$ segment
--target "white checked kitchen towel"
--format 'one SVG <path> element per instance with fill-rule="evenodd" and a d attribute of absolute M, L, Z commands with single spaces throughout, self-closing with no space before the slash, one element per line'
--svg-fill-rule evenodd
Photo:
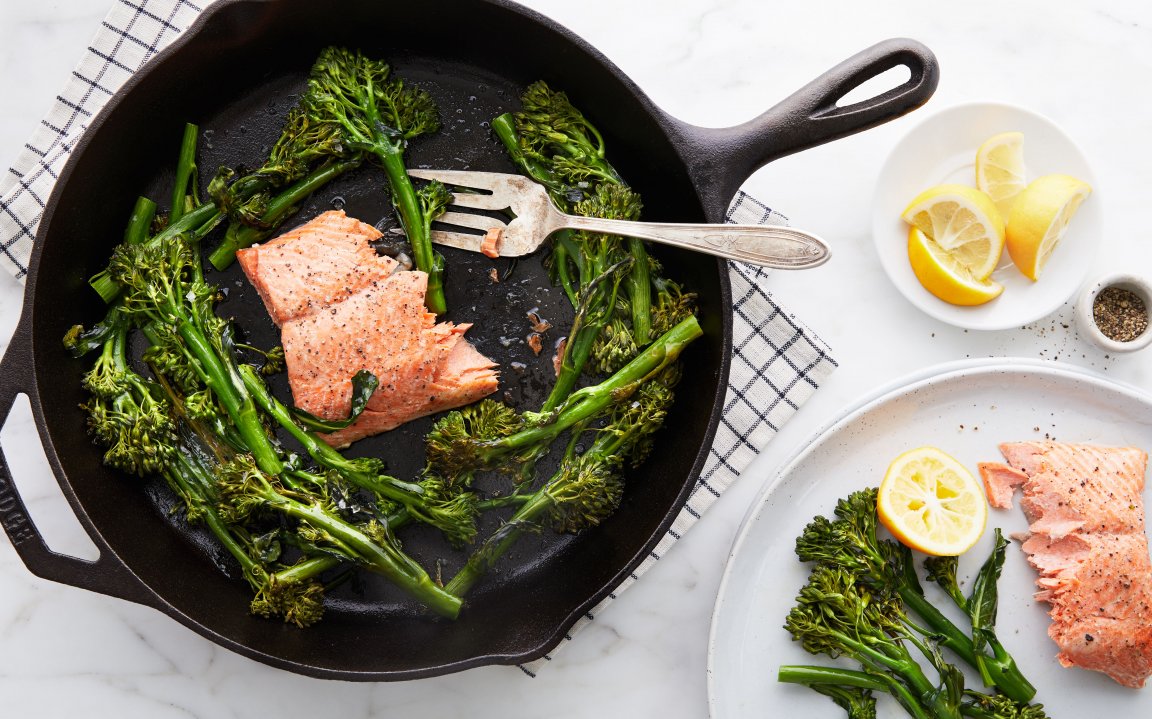
<path fill-rule="evenodd" d="M 565 638 L 566 642 L 664 555 L 724 492 L 772 437 L 820 385 L 836 365 L 825 343 L 775 302 L 764 286 L 766 270 L 733 262 L 729 267 L 733 300 L 733 356 L 723 415 L 708 461 L 686 506 L 648 558 L 610 595 L 574 626 Z M 26 275 L 34 237 L 46 201 L 60 172 L 89 122 L 132 74 L 183 31 L 214 0 L 117 0 L 66 86 L 16 162 L 0 180 L 0 263 L 21 281 Z M 741 191 L 729 209 L 727 220 L 739 224 L 786 224 L 787 219 Z M 531 675 L 550 660 L 550 656 L 520 668 Z"/>

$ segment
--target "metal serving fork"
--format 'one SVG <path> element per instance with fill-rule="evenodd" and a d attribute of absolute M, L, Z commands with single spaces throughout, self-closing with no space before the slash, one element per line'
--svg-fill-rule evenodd
<path fill-rule="evenodd" d="M 534 251 L 553 233 L 563 228 L 630 237 L 662 243 L 730 259 L 774 268 L 801 269 L 819 266 L 829 259 L 830 251 L 825 241 L 812 233 L 789 227 L 757 225 L 660 223 L 611 220 L 565 214 L 554 207 L 544 187 L 522 175 L 465 171 L 413 169 L 408 174 L 416 178 L 441 181 L 445 186 L 487 191 L 454 193 L 453 205 L 462 208 L 495 211 L 510 210 L 514 217 L 510 222 L 484 215 L 448 211 L 436 220 L 440 223 L 487 232 L 498 230 L 496 249 L 500 256 L 511 257 L 526 255 Z M 430 238 L 435 243 L 472 251 L 481 251 L 485 235 L 433 230 Z"/>

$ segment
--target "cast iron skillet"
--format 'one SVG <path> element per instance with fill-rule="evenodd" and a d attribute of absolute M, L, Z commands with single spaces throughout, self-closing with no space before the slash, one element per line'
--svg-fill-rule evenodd
<path fill-rule="evenodd" d="M 69 502 L 101 553 L 93 563 L 55 553 L 42 542 L 0 454 L 0 520 L 28 569 L 42 577 L 154 607 L 225 647 L 278 667 L 313 676 L 351 680 L 416 679 L 489 663 L 516 663 L 540 657 L 647 556 L 670 524 L 696 482 L 720 417 L 731 345 L 727 266 L 689 253 L 660 252 L 668 274 L 697 292 L 705 337 L 685 354 L 685 384 L 651 458 L 630 477 L 624 503 L 608 523 L 577 537 L 543 536 L 527 541 L 478 587 L 456 623 L 431 619 L 383 584 L 347 585 L 336 591 L 323 623 L 307 631 L 248 616 L 248 588 L 209 540 L 170 517 L 171 496 L 157 483 L 140 483 L 103 468 L 78 411 L 82 367 L 61 349 L 60 339 L 72 323 L 94 323 L 104 312 L 84 281 L 105 263 L 137 194 L 163 198 L 183 122 L 199 122 L 205 132 L 200 161 L 206 178 L 222 163 L 259 163 L 319 48 L 342 43 L 391 60 L 398 73 L 431 90 L 443 111 L 445 130 L 413 144 L 409 160 L 417 165 L 512 171 L 500 148 L 488 135 L 485 121 L 511 108 L 527 83 L 541 78 L 566 91 L 604 133 L 613 163 L 644 197 L 647 219 L 720 222 L 729 199 L 752 171 L 776 158 L 878 125 L 921 106 L 934 92 L 939 72 L 932 53 L 912 40 L 888 40 L 853 56 L 754 120 L 734 128 L 704 130 L 667 116 L 601 54 L 564 28 L 506 0 L 317 3 L 312 0 L 221 0 L 120 92 L 92 124 L 60 177 L 40 224 L 27 283 L 25 309 L 0 371 L 0 422 L 21 392 L 29 397 L 47 457 Z M 546 389 L 550 350 L 537 358 L 524 347 L 525 311 L 535 306 L 559 328 L 571 323 L 570 311 L 548 284 L 539 259 L 495 266 L 509 276 L 496 286 L 487 278 L 491 260 L 456 252 L 448 257 L 451 318 L 480 320 L 470 334 L 481 350 L 502 362 L 504 395 L 514 403 L 533 407 Z M 302 207 L 300 220 L 335 205 L 373 223 L 390 216 L 378 171 L 364 167 Z M 236 270 L 213 278 L 231 292 L 223 307 L 255 344 L 275 345 L 277 333 Z M 387 457 L 395 474 L 406 477 L 420 467 L 425 421 L 358 445 L 355 450 Z M 839 108 L 835 102 L 861 83 L 900 64 L 912 71 L 908 82 L 866 101 Z M 449 577 L 461 558 L 441 551 L 439 538 L 417 530 L 405 537 L 406 546 L 429 568 L 440 558 Z"/>

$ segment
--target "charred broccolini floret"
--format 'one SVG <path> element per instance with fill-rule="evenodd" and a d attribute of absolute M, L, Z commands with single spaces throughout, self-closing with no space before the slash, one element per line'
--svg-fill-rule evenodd
<path fill-rule="evenodd" d="M 137 476 L 160 473 L 173 455 L 174 429 L 170 407 L 155 383 L 137 374 L 128 364 L 127 353 L 128 321 L 118 310 L 110 317 L 113 328 L 94 365 L 83 377 L 83 386 L 92 396 L 82 408 L 87 412 L 89 432 L 105 447 L 104 462 L 108 465 Z"/>
<path fill-rule="evenodd" d="M 426 303 L 430 311 L 440 315 L 447 310 L 443 290 L 443 257 L 432 248 L 429 230 L 431 218 L 443 211 L 445 191 L 440 183 L 432 183 L 434 189 L 427 193 L 417 193 L 404 165 L 404 152 L 409 141 L 421 135 L 436 131 L 440 126 L 438 111 L 430 95 L 423 90 L 409 86 L 393 75 L 387 63 L 371 59 L 356 51 L 333 47 L 323 50 L 312 71 L 303 101 L 309 117 L 315 122 L 336 124 L 341 128 L 343 145 L 374 156 L 384 168 L 397 214 L 412 247 L 416 268 L 428 274 Z"/>

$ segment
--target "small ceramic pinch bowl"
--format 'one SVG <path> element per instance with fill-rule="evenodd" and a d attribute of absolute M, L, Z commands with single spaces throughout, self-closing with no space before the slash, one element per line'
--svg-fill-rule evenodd
<path fill-rule="evenodd" d="M 1104 276 L 1086 285 L 1082 291 L 1076 304 L 1075 313 L 1079 333 L 1107 351 L 1117 353 L 1131 352 L 1145 348 L 1152 343 L 1152 286 L 1144 278 L 1128 273 L 1112 273 Z M 1131 292 L 1140 298 L 1144 303 L 1145 315 L 1149 321 L 1143 332 L 1132 341 L 1118 341 L 1109 337 L 1102 332 L 1094 317 L 1094 307 L 1098 294 L 1108 287 L 1114 287 Z"/>

